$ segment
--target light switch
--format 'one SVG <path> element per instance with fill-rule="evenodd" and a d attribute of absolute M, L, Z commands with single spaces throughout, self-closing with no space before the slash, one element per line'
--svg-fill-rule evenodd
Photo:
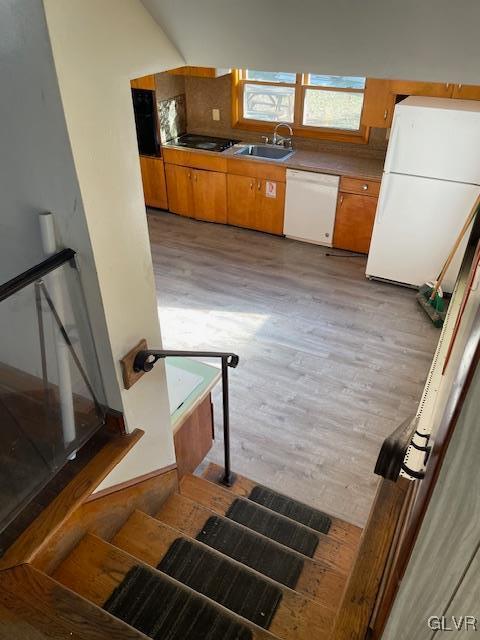
<path fill-rule="evenodd" d="M 212 119 L 215 121 L 219 121 L 220 119 L 220 111 L 221 110 L 213 108 L 215 109 L 212 109 Z"/>

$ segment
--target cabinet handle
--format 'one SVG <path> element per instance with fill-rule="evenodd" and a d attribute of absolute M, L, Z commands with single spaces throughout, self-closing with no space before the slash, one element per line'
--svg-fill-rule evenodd
<path fill-rule="evenodd" d="M 384 112 L 384 120 L 386 120 L 388 115 L 388 109 L 385 109 Z"/>
<path fill-rule="evenodd" d="M 261 180 L 258 180 L 257 183 L 257 187 L 259 192 L 261 189 Z"/>
<path fill-rule="evenodd" d="M 342 194 L 340 197 L 340 205 L 342 205 L 344 200 L 344 196 Z"/>
<path fill-rule="evenodd" d="M 458 89 L 461 90 L 463 85 L 462 84 L 458 84 Z"/>
<path fill-rule="evenodd" d="M 255 184 L 254 180 L 251 180 L 250 185 L 250 189 L 253 190 L 255 185 Z"/>
<path fill-rule="evenodd" d="M 446 83 L 446 86 L 445 84 L 447 91 L 449 89 L 450 83 Z"/>
<path fill-rule="evenodd" d="M 191 181 L 192 174 L 190 170 L 188 173 L 188 177 Z"/>
<path fill-rule="evenodd" d="M 368 188 L 368 184 L 363 184 L 362 186 L 362 190 L 367 191 L 369 187 Z"/>

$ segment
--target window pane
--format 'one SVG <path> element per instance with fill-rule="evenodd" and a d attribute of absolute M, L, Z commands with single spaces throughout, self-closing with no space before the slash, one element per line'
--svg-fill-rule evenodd
<path fill-rule="evenodd" d="M 308 74 L 308 79 L 307 84 L 319 86 L 344 88 L 365 89 L 365 77 L 341 76 L 320 75 L 312 74 Z"/>
<path fill-rule="evenodd" d="M 360 121 L 363 102 L 363 93 L 357 93 L 341 92 L 324 90 L 306 89 L 305 94 L 303 124 L 309 126 L 322 127 L 352 130 L 358 130 L 360 125 Z"/>
<path fill-rule="evenodd" d="M 267 82 L 295 83 L 296 79 L 296 74 L 287 72 L 271 72 L 254 70 L 248 69 L 246 73 L 247 79 L 252 80 Z"/>
<path fill-rule="evenodd" d="M 293 122 L 294 108 L 294 97 L 295 91 L 293 87 L 283 87 L 263 85 L 244 84 L 243 116 L 247 119 L 265 120 L 274 122 L 279 121 Z"/>

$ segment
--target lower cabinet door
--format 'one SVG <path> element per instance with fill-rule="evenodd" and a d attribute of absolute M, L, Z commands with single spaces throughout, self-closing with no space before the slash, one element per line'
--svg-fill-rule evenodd
<path fill-rule="evenodd" d="M 163 160 L 159 158 L 144 156 L 140 156 L 140 163 L 145 202 L 146 206 L 164 209 L 168 208 L 167 192 L 164 165 Z"/>
<path fill-rule="evenodd" d="M 228 207 L 227 220 L 228 224 L 248 228 L 254 228 L 255 220 L 256 179 L 252 177 L 240 176 L 229 174 L 227 177 Z"/>
<path fill-rule="evenodd" d="M 360 253 L 368 254 L 371 239 L 377 204 L 378 199 L 374 197 L 345 193 L 340 193 L 336 212 L 333 243 L 334 247 Z"/>
<path fill-rule="evenodd" d="M 256 179 L 255 218 L 253 228 L 266 232 L 279 235 L 283 235 L 284 219 L 285 195 L 285 183 L 272 181 L 263 179 Z"/>
<path fill-rule="evenodd" d="M 193 187 L 194 217 L 199 220 L 226 224 L 227 220 L 227 197 L 226 174 L 221 172 L 200 170 L 192 170 Z"/>
<path fill-rule="evenodd" d="M 167 188 L 169 210 L 182 216 L 194 217 L 194 207 L 192 189 L 192 178 L 193 170 L 183 166 L 165 163 L 165 172 Z"/>

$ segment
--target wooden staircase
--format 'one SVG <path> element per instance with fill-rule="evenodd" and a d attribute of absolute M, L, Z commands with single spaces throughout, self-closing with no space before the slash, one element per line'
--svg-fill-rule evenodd
<path fill-rule="evenodd" d="M 285 554 L 300 559 L 302 570 L 295 588 L 276 582 L 263 567 L 248 566 L 197 539 L 207 521 L 215 515 L 226 521 L 225 514 L 235 499 L 248 500 L 236 493 L 253 483 L 245 478 L 239 478 L 231 490 L 215 485 L 206 479 L 193 476 L 184 476 L 178 491 L 169 496 L 154 517 L 136 509 L 109 542 L 95 535 L 87 534 L 53 572 L 52 578 L 100 608 L 133 567 L 147 567 L 164 581 L 170 582 L 187 593 L 194 593 L 211 608 L 238 622 L 250 631 L 250 637 L 255 639 L 272 638 L 284 639 L 329 638 L 341 597 L 360 537 L 361 529 L 336 519 L 329 535 L 318 533 L 319 542 L 312 559 L 250 528 L 247 524 L 227 523 L 241 532 L 245 530 L 261 544 L 266 543 Z M 193 586 L 179 577 L 173 577 L 158 568 L 177 540 L 181 540 L 191 547 L 193 555 L 203 555 L 211 561 L 223 562 L 223 570 L 236 575 L 240 573 L 247 582 L 250 578 L 265 587 L 274 586 L 280 595 L 271 620 L 264 626 L 259 625 L 258 612 L 247 612 L 240 597 L 233 606 L 226 592 L 216 594 L 216 601 L 209 592 L 208 575 Z M 217 469 L 212 466 L 206 472 L 207 477 L 212 477 Z M 287 520 L 286 516 L 276 515 L 281 520 Z M 299 525 L 312 533 L 306 525 Z"/>
<path fill-rule="evenodd" d="M 114 637 L 118 638 L 215 639 L 222 637 L 214 629 L 226 628 L 224 638 L 253 639 L 330 639 L 341 600 L 360 540 L 361 531 L 358 527 L 332 517 L 328 533 L 321 533 L 284 515 L 250 501 L 248 497 L 256 483 L 239 476 L 230 489 L 213 483 L 220 469 L 211 464 L 204 477 L 184 476 L 179 486 L 171 481 L 176 471 L 168 472 L 168 489 L 163 488 L 161 477 L 81 505 L 35 552 L 30 553 L 28 563 L 0 570 L 0 585 L 11 591 L 11 597 L 0 596 L 0 639 L 4 628 L 9 630 L 8 638 L 18 637 L 12 631 L 12 621 L 18 617 L 16 629 L 31 623 L 22 607 L 19 616 L 17 595 L 21 590 L 22 580 L 30 588 L 34 607 L 48 609 L 49 615 L 35 624 L 36 634 L 31 637 L 65 637 L 67 611 L 76 610 L 75 637 L 94 638 Z M 113 615 L 109 603 L 136 572 L 147 577 L 164 596 L 156 605 L 158 612 L 165 612 L 164 619 L 149 628 L 139 613 L 139 619 L 122 614 Z M 228 516 L 235 501 L 237 506 L 276 523 L 271 535 L 262 530 L 257 520 L 238 522 Z M 214 525 L 221 531 L 227 530 L 233 544 L 227 545 L 222 537 L 205 538 L 205 532 Z M 302 536 L 318 538 L 314 552 L 306 555 L 296 548 L 302 546 Z M 141 612 L 145 599 L 138 593 L 127 599 Z M 171 552 L 178 548 L 181 563 L 176 565 Z M 282 574 L 281 567 L 285 562 L 296 571 Z M 293 528 L 297 535 L 290 539 L 283 536 Z M 177 605 L 188 601 L 194 609 Z"/>

